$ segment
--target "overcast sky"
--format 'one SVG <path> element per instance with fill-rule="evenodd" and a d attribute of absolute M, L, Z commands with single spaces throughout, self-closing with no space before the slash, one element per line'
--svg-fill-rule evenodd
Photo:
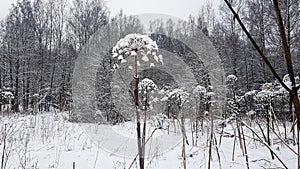
<path fill-rule="evenodd" d="M 10 7 L 11 7 L 11 3 L 16 1 L 14 0 L 2 0 L 0 3 L 0 17 L 2 18 L 7 15 Z"/>
<path fill-rule="evenodd" d="M 197 15 L 201 6 L 207 2 L 208 2 L 212 3 L 215 9 L 217 9 L 220 2 L 220 0 L 107 0 L 107 5 L 110 9 L 112 14 L 113 15 L 120 11 L 121 7 L 123 9 L 124 13 L 129 14 L 151 13 L 157 13 L 171 15 L 178 17 L 181 19 L 187 19 L 190 14 Z"/>
<path fill-rule="evenodd" d="M 220 2 L 220 0 L 105 0 L 107 5 L 111 12 L 111 15 L 115 15 L 122 8 L 125 14 L 129 14 L 152 13 L 158 13 L 176 16 L 182 19 L 186 19 L 189 14 L 197 15 L 200 8 L 202 4 L 208 2 L 212 3 L 215 9 L 217 9 Z M 2 18 L 7 15 L 12 3 L 16 2 L 18 0 L 1 0 L 0 5 L 0 17 Z"/>

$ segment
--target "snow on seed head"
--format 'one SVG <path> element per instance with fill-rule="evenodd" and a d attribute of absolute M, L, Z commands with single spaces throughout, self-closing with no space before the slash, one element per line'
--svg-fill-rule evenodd
<path fill-rule="evenodd" d="M 196 94 L 205 94 L 206 92 L 206 88 L 200 85 L 198 85 L 194 88 L 193 93 Z"/>
<path fill-rule="evenodd" d="M 266 90 L 270 91 L 273 90 L 274 87 L 272 83 L 264 83 L 261 88 L 263 89 L 261 90 Z"/>
<path fill-rule="evenodd" d="M 139 86 L 138 87 L 140 91 L 143 91 L 147 93 L 147 92 L 151 92 L 157 90 L 157 86 L 156 85 L 151 79 L 146 78 L 144 79 L 139 82 Z"/>
<path fill-rule="evenodd" d="M 263 90 L 259 92 L 254 96 L 256 97 L 254 97 L 256 101 L 263 103 L 267 103 L 271 102 L 272 97 L 273 93 L 271 91 L 265 90 Z"/>
<path fill-rule="evenodd" d="M 147 35 L 135 34 L 129 34 L 124 37 L 125 38 L 120 39 L 112 49 L 112 56 L 117 62 L 118 63 L 130 56 L 136 56 L 139 54 L 143 57 L 141 58 L 144 62 L 148 62 L 149 60 L 148 56 L 146 55 L 151 55 L 156 62 L 160 62 L 163 63 L 162 55 L 156 56 L 158 49 L 158 45 L 157 47 L 156 41 L 154 41 L 149 37 Z"/>
<path fill-rule="evenodd" d="M 232 84 L 236 82 L 237 81 L 237 77 L 236 76 L 231 74 L 232 75 L 228 75 L 226 79 L 227 83 Z"/>

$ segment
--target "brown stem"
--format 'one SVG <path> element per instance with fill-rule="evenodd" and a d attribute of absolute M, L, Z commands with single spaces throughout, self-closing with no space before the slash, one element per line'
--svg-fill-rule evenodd
<path fill-rule="evenodd" d="M 186 169 L 186 153 L 185 149 L 186 149 L 185 145 L 186 139 L 184 121 L 184 116 L 182 115 L 181 119 L 181 123 L 182 137 L 182 143 L 183 141 L 182 149 L 182 153 L 183 161 L 184 169 Z"/>
<path fill-rule="evenodd" d="M 146 131 L 147 115 L 147 109 L 148 99 L 146 95 L 146 100 L 144 106 L 145 104 L 144 119 L 143 125 L 142 140 L 142 156 L 144 160 L 145 158 L 145 153 L 146 137 Z"/>
<path fill-rule="evenodd" d="M 137 123 L 136 121 L 137 127 L 137 142 L 138 146 L 139 162 L 140 169 L 144 169 L 144 161 L 142 148 L 141 131 L 140 116 L 138 108 L 139 107 L 139 103 L 138 90 L 139 78 L 137 72 L 137 58 L 135 55 L 135 78 L 135 84 L 134 95 L 135 107 L 136 113 L 136 117 Z"/>
<path fill-rule="evenodd" d="M 298 92 L 299 87 L 296 87 L 295 77 L 294 75 L 293 66 L 291 58 L 290 48 L 288 44 L 288 40 L 287 40 L 285 31 L 282 18 L 280 11 L 279 5 L 277 0 L 273 0 L 275 12 L 276 14 L 277 22 L 280 34 L 282 45 L 287 66 L 289 76 L 292 83 L 292 91 L 290 91 L 291 99 L 292 97 L 295 109 L 295 113 L 297 117 L 297 126 L 299 130 L 300 128 L 300 106 L 299 99 L 297 95 L 297 90 Z"/>
<path fill-rule="evenodd" d="M 289 75 L 290 78 L 294 89 L 295 85 L 295 79 L 294 74 L 291 57 L 290 49 L 288 43 L 288 41 L 286 35 L 280 10 L 277 0 L 273 0 L 274 6 L 275 11 L 276 15 L 277 22 L 280 34 L 282 45 L 285 57 L 288 71 Z"/>
<path fill-rule="evenodd" d="M 1 165 L 1 169 L 4 169 L 4 164 L 5 156 L 6 148 L 7 134 L 7 124 L 5 124 L 4 126 L 4 130 L 3 145 L 2 156 L 1 160 L 2 158 L 1 162 L 2 160 Z"/>
<path fill-rule="evenodd" d="M 249 161 L 247 149 L 245 138 L 244 131 L 243 132 L 243 127 L 241 127 L 241 131 L 243 139 L 244 148 L 245 154 L 246 163 L 247 169 L 250 169 L 249 165 Z"/>

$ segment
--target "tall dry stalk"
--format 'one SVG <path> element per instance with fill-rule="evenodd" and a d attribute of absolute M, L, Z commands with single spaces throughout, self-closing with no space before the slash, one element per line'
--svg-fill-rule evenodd
<path fill-rule="evenodd" d="M 6 148 L 7 134 L 7 124 L 4 125 L 3 141 L 3 147 L 1 161 L 1 169 L 4 169 L 5 167 L 4 163 L 5 161 L 5 154 Z"/>
<path fill-rule="evenodd" d="M 185 126 L 184 121 L 184 117 L 182 114 L 181 119 L 181 123 L 182 139 L 182 144 L 183 142 L 182 147 L 182 151 L 183 163 L 184 169 L 188 169 L 186 167 L 186 149 L 185 145 L 186 139 Z"/>
<path fill-rule="evenodd" d="M 244 147 L 245 157 L 247 169 L 250 169 L 249 165 L 249 161 L 247 147 L 245 139 L 244 131 L 242 125 L 241 127 L 241 132 L 243 139 L 243 143 Z"/>
<path fill-rule="evenodd" d="M 134 76 L 135 81 L 134 98 L 135 105 L 136 117 L 136 121 L 137 129 L 136 127 L 137 135 L 138 152 L 139 156 L 139 165 L 140 169 L 144 169 L 144 162 L 143 151 L 141 135 L 141 125 L 140 120 L 139 105 L 139 93 L 138 91 L 139 79 L 137 71 L 137 55 L 135 55 L 135 78 Z"/>
<path fill-rule="evenodd" d="M 212 152 L 213 137 L 213 131 L 214 133 L 213 129 L 214 125 L 213 120 L 213 114 L 214 113 L 210 112 L 210 137 L 209 148 L 209 152 L 208 156 L 209 154 L 208 169 L 212 168 L 211 167 Z"/>

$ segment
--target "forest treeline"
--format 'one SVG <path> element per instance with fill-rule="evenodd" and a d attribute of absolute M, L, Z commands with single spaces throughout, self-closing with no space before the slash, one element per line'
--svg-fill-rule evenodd
<path fill-rule="evenodd" d="M 46 111 L 51 107 L 64 111 L 72 109 L 72 74 L 75 61 L 81 50 L 92 35 L 104 26 L 110 23 L 114 32 L 122 37 L 132 31 L 141 32 L 144 28 L 138 19 L 133 16 L 127 16 L 121 11 L 115 16 L 111 16 L 103 0 L 89 0 L 85 1 L 77 0 L 70 2 L 66 0 L 20 0 L 11 6 L 9 13 L 1 22 L 0 29 L 0 88 L 2 92 L 1 104 L 5 104 L 6 93 L 12 93 L 11 99 L 13 112 L 29 112 L 33 110 Z M 242 95 L 251 90 L 259 90 L 262 85 L 267 82 L 273 82 L 274 78 L 267 66 L 263 63 L 258 54 L 242 31 L 225 4 L 221 3 L 219 10 L 214 12 L 211 4 L 199 7 L 199 14 L 195 16 L 190 15 L 186 20 L 176 22 L 170 19 L 166 22 L 159 20 L 151 20 L 148 29 L 152 32 L 159 33 L 174 37 L 192 37 L 199 32 L 204 33 L 211 41 L 216 48 L 221 58 L 226 74 L 231 74 L 237 77 L 235 94 Z M 246 27 L 264 52 L 280 76 L 287 74 L 274 11 L 272 2 L 263 0 L 236 0 L 231 2 L 233 6 L 238 12 Z M 300 3 L 296 0 L 280 1 L 280 6 L 291 52 L 296 75 L 300 74 L 300 53 L 299 49 L 300 43 Z"/>

